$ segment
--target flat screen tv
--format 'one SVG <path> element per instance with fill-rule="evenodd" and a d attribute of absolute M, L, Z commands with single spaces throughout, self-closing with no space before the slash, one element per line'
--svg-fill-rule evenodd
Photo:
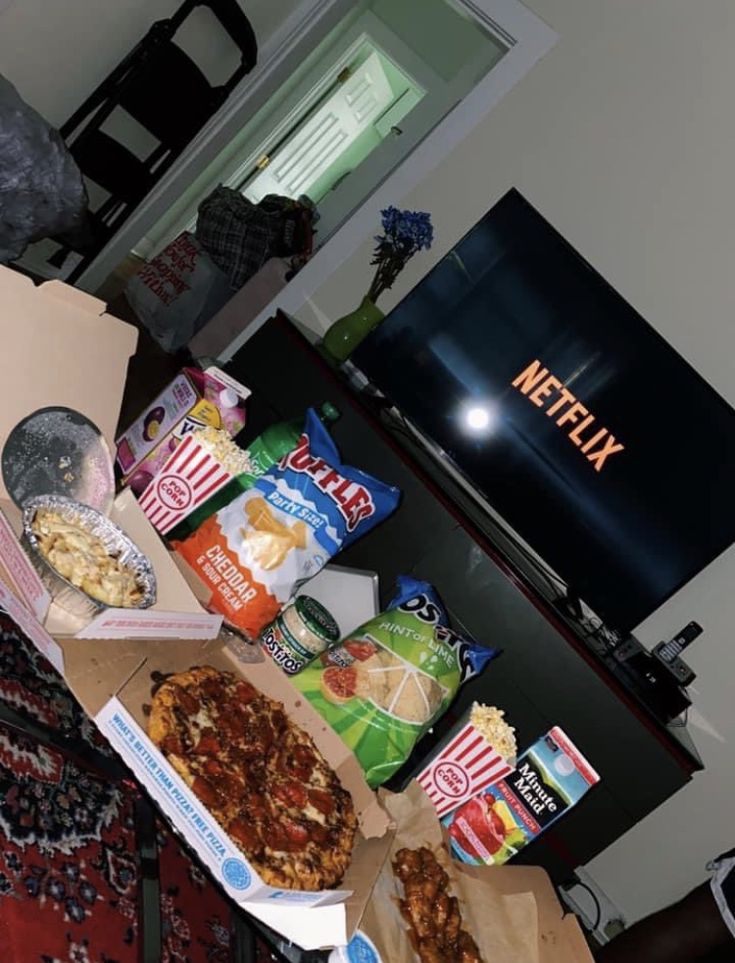
<path fill-rule="evenodd" d="M 420 432 L 443 450 L 460 473 L 522 539 L 612 628 L 629 632 L 735 540 L 735 411 L 564 239 L 515 189 L 511 191 L 434 267 L 354 354 L 354 363 Z"/>

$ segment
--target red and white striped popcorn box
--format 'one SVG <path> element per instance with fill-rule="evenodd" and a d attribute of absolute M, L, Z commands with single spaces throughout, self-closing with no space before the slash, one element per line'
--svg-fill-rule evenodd
<path fill-rule="evenodd" d="M 419 783 L 430 798 L 440 818 L 509 774 L 515 768 L 490 745 L 488 740 L 468 721 L 459 725 L 432 760 L 417 777 Z"/>
<path fill-rule="evenodd" d="M 183 439 L 140 497 L 139 504 L 155 528 L 162 534 L 169 531 L 234 477 L 231 472 L 227 471 L 211 452 L 195 440 L 195 434 L 189 434 Z"/>

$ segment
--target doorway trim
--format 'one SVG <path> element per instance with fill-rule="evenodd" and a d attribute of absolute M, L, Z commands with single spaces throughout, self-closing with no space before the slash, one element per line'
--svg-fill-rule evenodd
<path fill-rule="evenodd" d="M 376 230 L 382 207 L 399 202 L 451 152 L 558 41 L 558 34 L 518 0 L 456 0 L 507 46 L 507 52 L 479 83 L 455 106 L 352 214 L 280 293 L 223 353 L 220 360 L 226 360 L 273 314 L 276 306 L 288 313 L 296 313 L 337 268 Z M 325 37 L 354 6 L 351 0 L 304 0 L 262 49 L 259 64 L 241 84 L 76 283 L 85 290 L 94 291 L 227 144 L 246 118 L 265 103 L 293 62 Z"/>

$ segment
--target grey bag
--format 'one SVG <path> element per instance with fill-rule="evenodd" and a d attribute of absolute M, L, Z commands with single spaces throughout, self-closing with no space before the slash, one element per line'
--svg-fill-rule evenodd
<path fill-rule="evenodd" d="M 196 333 L 232 296 L 234 292 L 225 273 L 218 268 L 193 235 L 183 232 L 129 281 L 125 291 L 126 298 L 140 320 L 164 351 L 174 353 L 188 343 Z"/>
<path fill-rule="evenodd" d="M 81 173 L 58 132 L 22 100 L 13 85 L 0 74 L 0 263 L 6 263 L 20 258 L 28 244 L 46 237 L 73 233 L 83 228 L 88 201 Z"/>

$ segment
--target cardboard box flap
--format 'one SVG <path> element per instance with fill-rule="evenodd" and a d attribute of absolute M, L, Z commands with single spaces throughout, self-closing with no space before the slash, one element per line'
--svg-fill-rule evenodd
<path fill-rule="evenodd" d="M 51 602 L 51 596 L 28 557 L 21 547 L 18 534 L 22 531 L 22 514 L 15 504 L 6 499 L 0 499 L 0 577 L 5 583 L 42 624 L 45 619 Z"/>
<path fill-rule="evenodd" d="M 64 656 L 64 674 L 66 682 L 87 713 L 94 718 L 106 703 L 122 689 L 148 659 L 160 652 L 162 664 L 166 650 L 170 653 L 170 642 L 148 639 L 124 640 L 63 638 L 57 639 Z M 191 660 L 191 665 L 206 661 L 210 652 L 219 648 L 221 643 L 215 641 L 181 640 L 176 643 L 176 652 Z M 150 686 L 145 701 L 150 701 Z"/>
<path fill-rule="evenodd" d="M 531 892 L 535 897 L 538 915 L 539 941 L 544 947 L 544 963 L 591 963 L 590 951 L 576 917 L 572 914 L 565 914 L 549 877 L 543 868 L 509 865 L 498 867 L 476 867 L 462 863 L 462 873 L 476 879 L 490 882 L 495 891 L 506 896 Z"/>
<path fill-rule="evenodd" d="M 30 279 L 8 268 L 0 267 L 0 296 L 3 305 L 2 320 L 4 340 L 0 369 L 4 392 L 0 420 L 0 437 L 5 438 L 18 422 L 37 409 L 49 406 L 66 406 L 81 412 L 100 428 L 114 454 L 114 439 L 129 359 L 135 348 L 138 336 L 135 328 L 105 313 L 101 302 L 58 282 L 52 282 L 36 287 Z M 0 496 L 8 497 L 4 485 L 0 479 Z"/>
<path fill-rule="evenodd" d="M 65 681 L 88 715 L 93 718 L 114 695 L 129 677 L 135 673 L 145 659 L 147 644 L 142 641 L 122 641 L 113 648 L 109 641 L 78 639 L 56 639 L 63 653 Z"/>
<path fill-rule="evenodd" d="M 51 280 L 41 283 L 38 287 L 44 294 L 65 302 L 82 311 L 99 316 L 106 312 L 106 303 L 88 293 L 73 287 L 60 280 Z"/>
<path fill-rule="evenodd" d="M 319 950 L 325 947 L 325 934 L 329 934 L 333 945 L 341 946 L 347 944 L 359 920 L 354 922 L 352 930 L 345 917 L 344 904 L 331 905 L 308 908 L 291 905 L 285 906 L 272 902 L 245 901 L 241 905 L 248 912 L 303 950 Z"/>

